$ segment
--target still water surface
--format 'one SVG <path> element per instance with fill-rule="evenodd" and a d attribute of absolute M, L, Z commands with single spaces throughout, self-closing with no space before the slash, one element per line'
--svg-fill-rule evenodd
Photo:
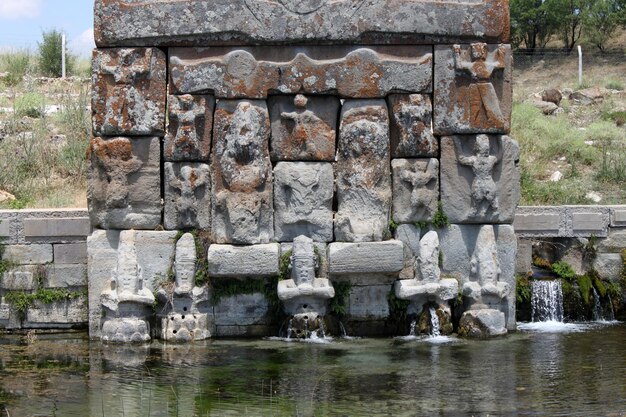
<path fill-rule="evenodd" d="M 84 334 L 39 335 L 35 341 L 27 342 L 24 336 L 0 335 L 0 417 L 9 416 L 326 416 L 545 415 L 626 416 L 626 325 L 614 323 L 538 329 L 533 326 L 500 339 L 485 341 L 471 341 L 446 338 L 334 339 L 328 343 L 299 343 L 275 339 L 253 340 L 216 340 L 188 345 L 174 345 L 155 342 L 148 346 L 108 346 L 88 341 Z"/>

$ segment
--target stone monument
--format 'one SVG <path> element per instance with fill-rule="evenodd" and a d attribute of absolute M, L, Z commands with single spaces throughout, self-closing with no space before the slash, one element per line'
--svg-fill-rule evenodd
<path fill-rule="evenodd" d="M 189 340 L 204 337 L 268 335 L 276 327 L 278 303 L 268 291 L 280 269 L 281 254 L 292 248 L 292 276 L 277 286 L 285 314 L 322 313 L 335 288 L 334 311 L 353 334 L 389 334 L 394 313 L 387 299 L 392 290 L 422 306 L 428 302 L 441 306 L 457 291 L 448 277 L 453 277 L 464 294 L 468 311 L 495 311 L 505 315 L 503 328 L 514 330 L 513 268 L 516 248 L 511 224 L 519 196 L 519 148 L 509 136 L 511 105 L 511 56 L 507 0 L 398 0 L 394 2 L 353 0 L 143 0 L 95 0 L 95 41 L 92 100 L 93 139 L 90 146 L 88 205 L 94 231 L 89 243 L 90 332 L 94 338 L 146 339 L 150 296 L 162 287 L 170 269 L 175 271 L 176 283 L 169 292 L 159 291 L 159 300 L 173 301 L 161 318 L 174 314 L 155 336 L 171 340 Z M 188 236 L 176 243 L 174 236 L 194 229 L 204 236 L 207 254 L 193 253 Z M 188 280 L 194 267 L 207 271 L 209 285 L 201 290 Z M 128 293 L 140 314 L 115 307 Z M 188 327 L 189 312 L 208 315 Z M 123 321 L 135 320 L 132 331 L 117 331 Z M 212 290 L 229 287 L 228 294 L 208 297 Z M 120 263 L 111 287 L 111 268 Z M 132 233 L 135 239 L 135 253 L 127 242 Z M 136 286 L 120 282 L 135 277 Z"/>

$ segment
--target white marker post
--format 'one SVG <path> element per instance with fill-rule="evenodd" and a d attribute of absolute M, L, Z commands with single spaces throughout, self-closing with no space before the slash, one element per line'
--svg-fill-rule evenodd
<path fill-rule="evenodd" d="M 62 33 L 62 60 L 62 78 L 66 78 L 66 37 L 65 33 Z"/>
<path fill-rule="evenodd" d="M 579 86 L 581 86 L 583 81 L 582 82 L 583 78 L 582 59 L 582 49 L 580 45 L 578 45 L 578 53 L 579 63 L 578 78 L 579 78 L 578 82 Z"/>

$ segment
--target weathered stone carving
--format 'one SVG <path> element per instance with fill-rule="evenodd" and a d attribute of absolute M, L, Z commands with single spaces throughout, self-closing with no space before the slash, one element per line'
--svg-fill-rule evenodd
<path fill-rule="evenodd" d="M 211 333 L 209 329 L 209 314 L 199 311 L 199 304 L 208 301 L 208 293 L 206 287 L 201 288 L 195 287 L 195 279 L 197 254 L 193 235 L 187 232 L 178 240 L 176 247 L 174 271 L 175 271 L 175 285 L 173 289 L 160 288 L 157 295 L 160 302 L 172 310 L 161 317 L 161 338 L 170 341 L 186 342 L 196 340 L 201 340 L 211 337 Z"/>
<path fill-rule="evenodd" d="M 224 101 L 219 102 L 216 109 L 214 126 L 213 175 L 212 234 L 216 243 L 252 244 L 269 242 L 273 235 L 272 173 L 268 147 L 270 131 L 269 116 L 265 102 L 257 101 Z"/>
<path fill-rule="evenodd" d="M 171 86 L 178 94 L 210 91 L 218 98 L 238 98 L 242 97 L 260 99 L 275 91 L 284 94 L 335 94 L 347 98 L 379 98 L 396 91 L 416 93 L 432 91 L 432 54 L 428 48 L 395 46 L 359 48 L 347 47 L 318 47 L 283 48 L 279 51 L 273 47 L 244 47 L 237 49 L 219 47 L 202 49 L 186 48 L 174 48 L 170 50 Z"/>
<path fill-rule="evenodd" d="M 211 277 L 263 277 L 276 276 L 279 270 L 280 245 L 276 243 L 242 246 L 213 244 L 209 246 L 207 257 L 208 265 L 208 272 Z"/>
<path fill-rule="evenodd" d="M 290 96 L 273 96 L 269 98 L 269 111 L 272 125 L 271 146 L 271 157 L 273 161 L 333 161 L 335 157 L 335 146 L 337 119 L 340 103 L 339 99 L 335 97 L 309 97 L 299 94 L 294 97 Z"/>
<path fill-rule="evenodd" d="M 396 223 L 409 223 L 423 221 L 430 221 L 438 208 L 439 186 L 439 162 L 436 158 L 429 159 L 393 159 L 391 162 L 393 174 L 393 218 Z"/>
<path fill-rule="evenodd" d="M 88 185 L 87 196 L 91 221 L 93 226 L 108 229 L 112 228 L 123 229 L 131 228 L 138 229 L 153 229 L 161 223 L 160 170 L 160 150 L 159 139 L 155 137 L 137 138 L 118 137 L 109 139 L 95 138 L 91 141 L 89 151 L 90 167 L 88 173 Z"/>
<path fill-rule="evenodd" d="M 441 197 L 445 212 L 451 223 L 511 223 L 520 196 L 519 181 L 519 148 L 516 142 L 507 136 L 497 136 L 477 135 L 468 136 L 442 137 L 441 142 Z"/>
<path fill-rule="evenodd" d="M 93 131 L 94 135 L 160 135 L 164 132 L 165 122 L 166 74 L 166 58 L 163 52 L 155 48 L 123 48 L 121 49 L 96 49 L 93 54 L 92 97 Z"/>
<path fill-rule="evenodd" d="M 432 133 L 432 108 L 430 99 L 427 95 L 413 94 L 408 95 L 392 94 L 387 98 L 391 114 L 390 134 L 391 144 L 391 158 L 432 157 L 438 157 L 439 143 Z"/>
<path fill-rule="evenodd" d="M 333 213 L 332 209 L 333 197 L 333 185 L 334 181 L 332 164 L 328 163 L 304 162 L 279 162 L 274 169 L 274 214 L 275 238 L 279 241 L 291 241 L 299 235 L 304 235 L 318 242 L 328 242 L 333 240 Z"/>
<path fill-rule="evenodd" d="M 212 128 L 215 99 L 211 96 L 196 96 L 188 95 L 174 96 L 170 95 L 168 99 L 169 119 L 168 131 L 165 137 L 164 148 L 164 157 L 166 161 L 203 162 L 208 162 L 210 153 Z"/>
<path fill-rule="evenodd" d="M 482 43 L 473 43 L 469 45 L 437 46 L 435 50 L 435 86 L 434 131 L 439 134 L 480 133 L 507 133 L 510 128 L 511 104 L 512 93 L 511 86 L 511 56 L 510 45 L 489 45 Z"/>
<path fill-rule="evenodd" d="M 164 166 L 165 180 L 165 195 L 164 224 L 165 228 L 170 230 L 183 229 L 192 229 L 210 230 L 210 210 L 211 188 L 209 166 L 201 163 L 176 163 L 166 162 Z"/>
<path fill-rule="evenodd" d="M 389 122 L 386 104 L 383 100 L 362 101 L 346 101 L 342 107 L 336 180 L 338 208 L 335 217 L 335 237 L 337 241 L 357 242 L 382 240 L 388 232 L 389 211 L 391 204 L 391 185 L 389 155 Z"/>
<path fill-rule="evenodd" d="M 318 265 L 318 260 L 314 251 L 313 240 L 302 235 L 294 238 L 292 253 L 290 258 L 291 278 L 279 281 L 277 290 L 279 299 L 284 300 L 285 311 L 288 315 L 307 314 L 309 320 L 314 320 L 319 315 L 324 315 L 326 311 L 326 301 L 335 295 L 334 289 L 327 278 L 316 278 L 316 272 Z"/>
<path fill-rule="evenodd" d="M 474 39 L 489 42 L 507 42 L 509 38 L 508 3 L 497 0 L 447 1 L 424 0 L 420 1 L 403 0 L 394 2 L 366 2 L 362 0 L 305 1 L 283 0 L 278 1 L 260 0 L 225 0 L 182 2 L 174 0 L 150 0 L 139 3 L 127 0 L 96 0 L 94 9 L 95 21 L 94 29 L 96 44 L 100 47 L 123 45 L 171 45 L 266 44 L 305 43 L 317 42 L 339 44 L 369 43 L 410 44 L 440 42 L 452 43 L 467 39 Z M 167 19 L 162 16 L 185 16 L 184 24 L 175 19 Z"/>
<path fill-rule="evenodd" d="M 439 308 L 443 308 L 448 315 L 450 314 L 450 309 L 446 302 L 456 297 L 458 292 L 458 280 L 451 278 L 447 278 L 441 279 L 441 273 L 439 267 L 439 253 L 440 251 L 438 233 L 434 231 L 428 231 L 420 241 L 419 246 L 419 253 L 415 265 L 416 274 L 414 279 L 402 280 L 395 281 L 395 294 L 400 299 L 412 300 L 419 314 L 426 303 L 435 303 Z"/>
<path fill-rule="evenodd" d="M 149 324 L 147 318 L 151 307 L 155 299 L 151 291 L 144 287 L 144 279 L 142 270 L 138 263 L 135 245 L 135 231 L 129 230 L 120 233 L 120 237 L 117 255 L 117 267 L 113 271 L 110 286 L 101 293 L 100 301 L 105 312 L 102 327 L 102 340 L 113 342 L 141 342 L 150 340 Z"/>

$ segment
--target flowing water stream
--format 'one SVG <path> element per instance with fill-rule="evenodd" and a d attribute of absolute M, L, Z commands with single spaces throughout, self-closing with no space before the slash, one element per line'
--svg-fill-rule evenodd
<path fill-rule="evenodd" d="M 40 335 L 28 344 L 24 336 L 0 335 L 0 416 L 231 416 L 340 416 L 344 415 L 395 416 L 436 415 L 441 413 L 461 415 L 623 415 L 626 411 L 626 325 L 589 324 L 580 331 L 553 333 L 520 332 L 489 341 L 474 341 L 455 339 L 455 343 L 433 344 L 420 339 L 333 339 L 328 343 L 320 344 L 278 340 L 214 340 L 186 345 L 164 344 L 158 341 L 146 346 L 108 346 L 89 341 L 84 334 Z"/>

